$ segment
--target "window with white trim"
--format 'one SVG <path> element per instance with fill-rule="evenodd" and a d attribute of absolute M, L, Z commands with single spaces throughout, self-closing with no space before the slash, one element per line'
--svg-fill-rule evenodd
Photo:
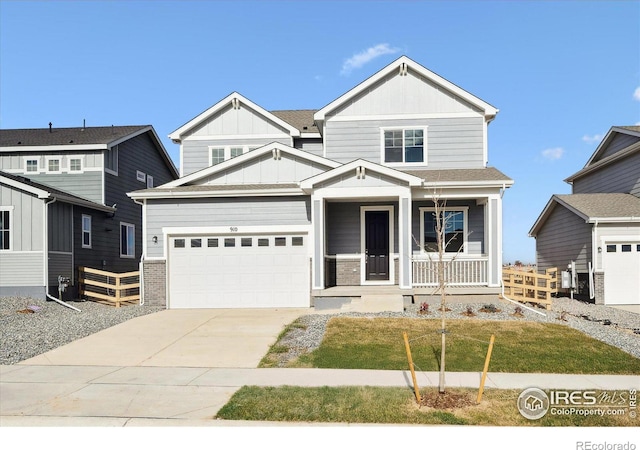
<path fill-rule="evenodd" d="M 47 171 L 57 173 L 61 171 L 60 164 L 60 159 L 58 158 L 47 159 Z"/>
<path fill-rule="evenodd" d="M 37 173 L 39 169 L 38 159 L 33 158 L 35 159 L 26 159 L 25 162 L 25 172 L 30 173 Z"/>
<path fill-rule="evenodd" d="M 0 251 L 8 251 L 12 250 L 12 224 L 12 213 L 13 207 L 5 207 L 0 209 Z"/>
<path fill-rule="evenodd" d="M 120 224 L 120 257 L 133 258 L 135 257 L 135 225 L 122 222 Z"/>
<path fill-rule="evenodd" d="M 414 129 L 386 129 L 382 130 L 382 159 L 384 163 L 392 164 L 415 163 L 426 163 L 425 142 L 426 128 L 416 128 Z"/>
<path fill-rule="evenodd" d="M 221 163 L 225 161 L 242 155 L 247 152 L 260 147 L 250 146 L 212 146 L 209 147 L 210 153 L 210 159 L 211 165 L 215 165 Z"/>
<path fill-rule="evenodd" d="M 70 158 L 69 161 L 69 172 L 81 172 L 82 170 L 82 159 L 80 158 Z"/>
<path fill-rule="evenodd" d="M 91 248 L 92 242 L 92 219 L 90 215 L 86 215 L 82 214 L 82 248 Z"/>
<path fill-rule="evenodd" d="M 467 207 L 452 207 L 450 208 L 440 208 L 440 215 L 439 221 L 436 216 L 435 208 L 420 208 L 420 216 L 421 236 L 420 241 L 421 249 L 428 253 L 433 253 L 438 252 L 437 233 L 437 226 L 440 221 L 443 230 L 444 248 L 445 253 L 462 253 L 466 251 L 467 245 Z"/>
<path fill-rule="evenodd" d="M 225 159 L 224 152 L 225 154 L 225 149 L 223 148 L 211 148 L 211 164 L 212 166 L 220 163 L 224 161 Z"/>

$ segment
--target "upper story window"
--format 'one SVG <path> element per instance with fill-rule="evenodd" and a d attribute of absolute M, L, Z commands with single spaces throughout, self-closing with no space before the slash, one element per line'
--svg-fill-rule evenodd
<path fill-rule="evenodd" d="M 234 158 L 254 149 L 259 147 L 249 146 L 229 146 L 225 147 L 209 147 L 211 156 L 211 165 L 215 165 L 230 159 Z"/>
<path fill-rule="evenodd" d="M 453 207 L 451 208 L 441 208 L 439 220 L 436 216 L 435 208 L 420 208 L 421 230 L 421 247 L 425 252 L 432 253 L 438 252 L 437 233 L 438 223 L 439 221 L 443 231 L 444 253 L 454 253 L 465 252 L 467 236 L 467 207 Z"/>
<path fill-rule="evenodd" d="M 58 158 L 50 158 L 52 159 L 47 159 L 47 171 L 50 172 L 60 172 L 61 170 L 60 163 L 60 159 Z"/>
<path fill-rule="evenodd" d="M 416 128 L 414 129 L 387 129 L 383 130 L 383 142 L 382 155 L 384 163 L 394 164 L 413 163 L 426 163 L 425 142 L 425 138 L 426 132 L 424 128 Z"/>
<path fill-rule="evenodd" d="M 80 158 L 70 158 L 69 161 L 69 172 L 81 172 L 82 170 L 82 159 Z"/>
<path fill-rule="evenodd" d="M 110 173 L 114 175 L 118 175 L 118 145 L 112 147 L 105 151 L 104 157 L 104 161 L 105 169 Z"/>
<path fill-rule="evenodd" d="M 39 168 L 38 159 L 34 158 L 33 159 L 29 158 L 30 159 L 25 159 L 25 172 L 30 173 L 34 173 L 38 172 Z"/>
<path fill-rule="evenodd" d="M 215 165 L 220 163 L 224 161 L 225 160 L 224 153 L 225 148 L 211 148 L 211 165 Z"/>
<path fill-rule="evenodd" d="M 6 250 L 7 251 L 12 250 L 12 213 L 13 207 L 0 207 L 0 251 Z"/>

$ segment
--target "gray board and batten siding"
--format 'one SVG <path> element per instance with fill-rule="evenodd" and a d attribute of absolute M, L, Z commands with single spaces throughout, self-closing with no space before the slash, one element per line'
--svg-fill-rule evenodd
<path fill-rule="evenodd" d="M 446 168 L 481 168 L 485 166 L 484 155 L 484 118 L 477 117 L 439 118 L 411 119 L 387 119 L 340 121 L 327 120 L 325 140 L 327 158 L 343 163 L 349 162 L 355 159 L 364 159 L 378 164 L 382 163 L 383 128 L 419 128 L 426 127 L 425 138 L 425 152 L 426 164 L 420 165 L 431 169 Z"/>
<path fill-rule="evenodd" d="M 573 183 L 572 193 L 628 193 L 640 197 L 640 163 L 640 151 L 625 158 L 614 162 L 603 167 L 598 170 L 574 180 Z"/>
<path fill-rule="evenodd" d="M 0 184 L 0 206 L 4 206 L 13 207 L 12 216 L 14 230 L 21 230 L 20 233 L 14 232 L 12 236 L 12 252 L 20 252 L 43 251 L 44 247 L 43 237 L 44 215 L 44 201 L 31 194 L 12 187 Z"/>
<path fill-rule="evenodd" d="M 240 227 L 246 226 L 293 225 L 307 225 L 311 224 L 310 199 L 307 195 L 286 197 L 203 198 L 193 199 L 150 199 L 146 200 L 147 223 L 147 257 L 165 257 L 161 238 L 163 234 L 163 227 L 205 227 L 228 226 Z M 158 236 L 158 243 L 153 243 L 153 236 Z"/>
<path fill-rule="evenodd" d="M 275 142 L 290 146 L 292 144 L 290 136 L 284 135 L 282 137 L 276 138 L 213 138 L 205 140 L 193 140 L 185 139 L 182 143 L 182 175 L 185 176 L 211 166 L 211 148 L 242 147 L 247 150 L 258 148 L 273 142 Z"/>
<path fill-rule="evenodd" d="M 279 159 L 275 160 L 270 152 L 259 157 L 255 157 L 242 164 L 235 165 L 226 170 L 222 170 L 194 181 L 195 185 L 232 185 L 255 184 L 269 184 L 298 182 L 322 173 L 331 168 L 325 165 L 292 155 L 286 152 L 282 152 Z"/>

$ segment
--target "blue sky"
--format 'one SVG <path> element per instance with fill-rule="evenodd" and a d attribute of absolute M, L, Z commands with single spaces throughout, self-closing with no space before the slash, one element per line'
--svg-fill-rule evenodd
<path fill-rule="evenodd" d="M 489 162 L 516 181 L 504 196 L 504 261 L 535 262 L 535 241 L 526 235 L 552 193 L 570 193 L 570 186 L 562 180 L 582 168 L 610 126 L 640 124 L 640 1 L 587 1 L 539 2 L 507 1 L 281 2 L 211 1 L 129 2 L 119 1 L 15 2 L 0 0 L 0 128 L 41 128 L 52 122 L 56 127 L 89 126 L 152 124 L 175 162 L 179 162 L 178 148 L 166 135 L 235 90 L 268 110 L 287 109 L 319 109 L 403 54 L 500 109 L 499 115 L 489 126 Z"/>

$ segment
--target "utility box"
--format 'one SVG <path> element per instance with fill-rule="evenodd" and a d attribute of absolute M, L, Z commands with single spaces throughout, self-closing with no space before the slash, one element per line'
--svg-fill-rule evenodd
<path fill-rule="evenodd" d="M 561 286 L 564 289 L 568 289 L 572 288 L 571 277 L 571 272 L 569 271 L 562 271 L 562 275 Z"/>

